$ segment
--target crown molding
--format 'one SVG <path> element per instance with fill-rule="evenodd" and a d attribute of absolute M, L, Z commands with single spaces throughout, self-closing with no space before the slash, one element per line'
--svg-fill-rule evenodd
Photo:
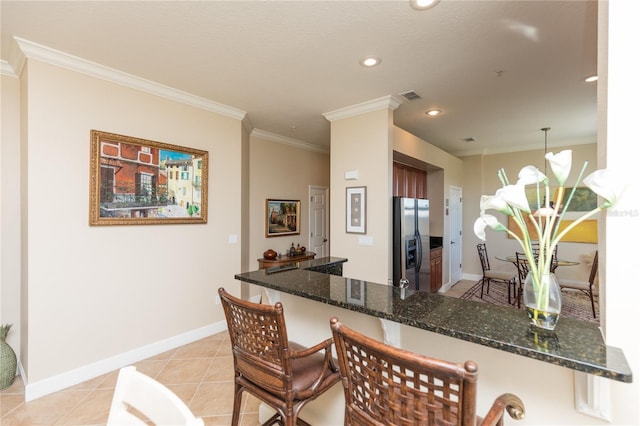
<path fill-rule="evenodd" d="M 248 116 L 245 116 L 241 123 L 244 130 L 248 135 L 252 135 L 251 134 L 254 129 L 254 127 L 251 121 Z"/>
<path fill-rule="evenodd" d="M 317 145 L 291 138 L 272 133 L 264 130 L 258 129 L 254 129 L 250 134 L 253 136 L 268 140 L 274 142 L 279 143 L 298 148 L 321 153 L 325 154 L 329 154 L 329 151 Z"/>
<path fill-rule="evenodd" d="M 21 75 L 26 59 L 25 55 L 20 49 L 14 37 L 13 42 L 9 43 L 7 48 L 7 52 L 5 52 L 7 65 L 13 69 L 8 75 L 12 75 L 18 77 Z M 3 74 L 5 70 L 4 63 L 3 66 Z"/>
<path fill-rule="evenodd" d="M 18 77 L 14 69 L 8 62 L 4 60 L 0 60 L 0 74 L 11 77 Z"/>
<path fill-rule="evenodd" d="M 14 36 L 15 41 L 22 52 L 28 58 L 37 60 L 114 83 L 189 105 L 239 120 L 243 120 L 247 113 L 244 111 L 197 96 L 148 80 L 111 68 L 35 43 Z"/>
<path fill-rule="evenodd" d="M 538 144 L 533 145 L 526 145 L 510 147 L 492 147 L 481 149 L 473 149 L 450 151 L 449 154 L 459 158 L 478 155 L 494 155 L 519 152 L 528 151 L 540 151 L 544 149 Z M 548 146 L 548 152 L 553 148 L 568 148 L 575 146 L 593 144 L 597 143 L 593 138 L 589 137 L 585 138 L 579 138 L 557 142 Z"/>
<path fill-rule="evenodd" d="M 383 97 L 361 103 L 322 114 L 327 120 L 332 121 L 338 120 L 355 116 L 370 112 L 386 109 L 395 110 L 402 102 L 400 99 L 392 95 L 388 95 Z"/>

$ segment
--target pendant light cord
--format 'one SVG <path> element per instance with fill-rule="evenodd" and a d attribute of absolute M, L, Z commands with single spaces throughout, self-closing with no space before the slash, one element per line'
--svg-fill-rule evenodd
<path fill-rule="evenodd" d="M 544 161 L 544 165 L 545 177 L 547 174 L 547 163 L 546 159 L 547 149 L 547 135 L 548 131 L 552 128 L 548 127 L 544 127 L 546 128 L 541 128 L 540 130 L 544 131 L 545 135 L 544 148 L 544 153 L 545 157 Z"/>

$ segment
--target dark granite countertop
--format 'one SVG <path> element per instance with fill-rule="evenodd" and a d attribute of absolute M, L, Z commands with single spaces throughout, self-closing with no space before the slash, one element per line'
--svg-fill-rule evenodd
<path fill-rule="evenodd" d="M 599 328 L 592 323 L 561 317 L 553 334 L 535 332 L 530 328 L 528 319 L 524 310 L 476 302 L 435 294 L 401 289 L 378 283 L 364 282 L 364 295 L 362 303 L 347 302 L 347 288 L 357 280 L 309 270 L 320 266 L 343 263 L 347 259 L 328 257 L 300 263 L 299 268 L 269 274 L 264 269 L 235 275 L 238 280 L 259 285 L 264 287 L 407 325 L 575 370 L 623 382 L 632 382 L 632 372 L 621 349 L 606 345 Z M 345 290 L 336 292 L 336 288 Z"/>
<path fill-rule="evenodd" d="M 430 249 L 434 249 L 441 248 L 443 245 L 443 237 L 434 236 L 430 236 Z"/>

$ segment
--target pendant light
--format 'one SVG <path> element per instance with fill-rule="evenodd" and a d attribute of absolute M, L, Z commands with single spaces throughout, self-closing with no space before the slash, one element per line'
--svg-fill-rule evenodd
<path fill-rule="evenodd" d="M 544 132 L 545 136 L 544 143 L 544 175 L 547 176 L 547 164 L 546 155 L 548 151 L 548 131 L 552 128 L 548 127 L 544 127 L 544 128 L 539 129 Z M 533 217 L 546 216 L 550 215 L 550 212 L 546 208 L 546 193 L 542 203 L 542 205 L 533 213 Z M 553 209 L 553 201 L 550 201 L 550 208 Z"/>

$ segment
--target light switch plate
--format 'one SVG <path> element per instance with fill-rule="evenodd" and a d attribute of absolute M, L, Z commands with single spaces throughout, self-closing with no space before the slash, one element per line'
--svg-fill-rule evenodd
<path fill-rule="evenodd" d="M 350 171 L 345 171 L 345 180 L 354 180 L 358 179 L 359 175 L 357 170 L 352 170 Z"/>
<path fill-rule="evenodd" d="M 368 246 L 372 246 L 373 244 L 373 237 L 369 236 L 360 236 L 358 240 L 359 244 L 361 245 Z"/>

